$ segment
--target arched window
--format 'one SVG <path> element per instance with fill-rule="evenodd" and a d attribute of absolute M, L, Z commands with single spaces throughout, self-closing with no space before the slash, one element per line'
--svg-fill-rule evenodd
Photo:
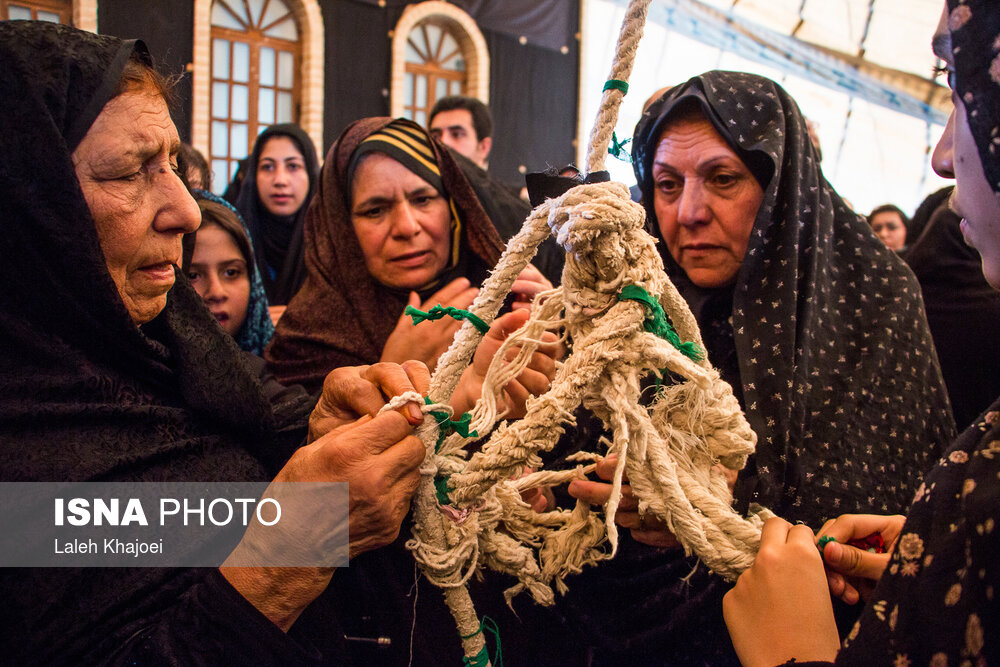
<path fill-rule="evenodd" d="M 0 0 L 0 20 L 37 20 L 70 25 L 72 22 L 72 4 L 70 0 Z"/>
<path fill-rule="evenodd" d="M 211 95 L 210 158 L 215 189 L 220 190 L 233 178 L 239 160 L 247 156 L 258 133 L 271 124 L 299 121 L 299 112 L 301 47 L 296 19 L 284 0 L 215 0 L 212 5 L 211 22 Z"/>
<path fill-rule="evenodd" d="M 427 124 L 427 115 L 437 99 L 451 95 L 466 95 L 466 82 L 465 61 L 457 39 L 448 23 L 437 17 L 430 17 L 420 22 L 407 37 L 403 92 L 404 116 L 423 126 Z"/>
<path fill-rule="evenodd" d="M 430 0 L 422 3 L 407 5 L 393 33 L 392 68 L 391 115 L 406 117 L 423 126 L 427 125 L 427 116 L 437 99 L 451 95 L 468 95 L 488 103 L 489 91 L 489 57 L 484 38 L 472 18 L 465 12 L 451 4 L 440 0 Z"/>

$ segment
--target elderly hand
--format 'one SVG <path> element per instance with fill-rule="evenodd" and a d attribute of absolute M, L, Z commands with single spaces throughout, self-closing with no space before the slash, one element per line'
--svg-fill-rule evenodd
<path fill-rule="evenodd" d="M 760 549 L 753 565 L 740 576 L 734 588 L 726 594 L 723 603 L 724 616 L 735 648 L 743 665 L 777 665 L 793 659 L 800 661 L 833 661 L 839 649 L 839 639 L 821 560 L 812 531 L 805 525 L 793 525 L 779 518 L 773 518 L 766 522 L 762 531 Z"/>
<path fill-rule="evenodd" d="M 529 311 L 521 309 L 506 314 L 496 319 L 477 347 L 472 363 L 463 374 L 450 402 L 456 413 L 460 414 L 472 409 L 481 394 L 482 385 L 492 360 L 507 337 L 522 326 L 529 319 Z M 498 412 L 505 413 L 508 418 L 519 418 L 525 415 L 525 401 L 532 395 L 538 395 L 548 390 L 556 371 L 555 361 L 563 355 L 563 349 L 554 334 L 547 332 L 544 336 L 545 343 L 539 346 L 532 356 L 527 367 L 514 379 L 504 386 L 498 401 Z M 506 351 L 508 359 L 516 355 L 517 348 Z"/>
<path fill-rule="evenodd" d="M 822 551 L 822 556 L 827 572 L 828 585 L 832 594 L 849 604 L 855 604 L 860 600 L 867 600 L 881 576 L 888 563 L 906 518 L 901 515 L 886 516 L 882 515 L 843 515 L 837 518 L 827 521 L 817 535 L 817 541 L 823 537 L 833 537 L 836 541 L 826 543 Z M 886 553 L 873 553 L 845 544 L 851 540 L 862 539 L 873 534 L 880 535 L 885 545 Z"/>
<path fill-rule="evenodd" d="M 380 361 L 400 363 L 412 359 L 422 361 L 432 372 L 436 367 L 438 359 L 449 347 L 455 334 L 463 322 L 447 316 L 436 321 L 426 320 L 415 326 L 410 316 L 402 314 L 384 346 Z M 408 304 L 425 312 L 437 305 L 467 310 L 479 292 L 478 288 L 470 287 L 470 282 L 465 278 L 457 278 L 436 292 L 425 302 L 421 303 L 416 291 L 411 293 Z"/>
<path fill-rule="evenodd" d="M 511 286 L 511 292 L 515 297 L 511 309 L 530 309 L 534 298 L 539 293 L 553 288 L 552 284 L 534 265 L 528 264 L 526 268 L 521 272 Z"/>
<path fill-rule="evenodd" d="M 366 415 L 354 422 L 342 425 L 296 451 L 275 478 L 273 482 L 348 482 L 350 557 L 390 544 L 397 536 L 419 481 L 419 468 L 426 452 L 421 441 L 412 435 L 413 426 L 397 412 L 388 412 L 374 417 Z M 223 567 L 219 569 L 237 591 L 280 628 L 287 631 L 309 603 L 325 590 L 332 576 L 333 568 Z"/>
<path fill-rule="evenodd" d="M 408 361 L 399 365 L 391 363 L 380 363 L 370 366 L 336 368 L 325 378 L 322 394 L 310 417 L 308 441 L 311 442 L 332 430 L 366 415 L 374 417 L 390 398 L 412 390 L 425 396 L 429 389 L 430 375 L 426 366 L 418 361 Z M 407 404 L 398 410 L 412 426 L 420 424 L 423 416 L 419 405 Z"/>
<path fill-rule="evenodd" d="M 627 483 L 627 476 L 623 474 L 622 494 L 615 517 L 616 524 L 629 529 L 633 538 L 637 541 L 651 546 L 663 548 L 675 548 L 681 546 L 676 538 L 663 522 L 650 515 L 639 516 L 638 507 L 638 500 Z M 612 489 L 612 484 L 585 480 L 574 480 L 569 484 L 568 491 L 573 497 L 594 504 L 605 506 L 610 498 Z M 618 460 L 616 456 L 608 456 L 597 464 L 596 473 L 603 480 L 612 481 Z"/>

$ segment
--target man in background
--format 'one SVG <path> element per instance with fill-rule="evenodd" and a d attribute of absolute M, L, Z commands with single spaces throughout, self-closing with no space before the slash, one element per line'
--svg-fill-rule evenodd
<path fill-rule="evenodd" d="M 487 159 L 492 146 L 493 121 L 488 107 L 476 98 L 461 96 L 449 96 L 437 100 L 429 115 L 429 130 L 431 135 L 445 145 L 469 159 L 483 169 L 487 169 Z"/>

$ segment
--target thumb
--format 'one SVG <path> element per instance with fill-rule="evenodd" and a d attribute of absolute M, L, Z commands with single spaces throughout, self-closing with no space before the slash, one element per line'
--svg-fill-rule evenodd
<path fill-rule="evenodd" d="M 823 560 L 831 569 L 839 573 L 850 576 L 856 576 L 868 579 L 878 579 L 884 569 L 888 559 L 888 554 L 873 554 L 854 547 L 836 542 L 830 542 L 823 548 Z"/>
<path fill-rule="evenodd" d="M 422 310 L 422 304 L 416 291 L 411 291 L 408 297 L 406 306 L 402 312 L 397 323 L 397 328 L 402 327 L 404 325 L 413 326 L 413 322 L 410 315 L 407 314 L 406 309 L 409 307 L 417 308 Z"/>

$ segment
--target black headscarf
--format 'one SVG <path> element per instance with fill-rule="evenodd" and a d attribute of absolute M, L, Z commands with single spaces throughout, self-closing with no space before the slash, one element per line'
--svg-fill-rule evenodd
<path fill-rule="evenodd" d="M 220 330 L 194 290 L 180 274 L 162 313 L 141 328 L 133 323 L 108 272 L 92 219 L 70 157 L 113 93 L 127 60 L 134 55 L 149 64 L 145 45 L 40 22 L 0 22 L 0 185 L 2 201 L 0 244 L 0 339 L 0 481 L 266 481 L 302 439 L 309 403 L 294 397 L 274 406 L 232 339 Z M 101 663 L 128 641 L 146 641 L 147 633 L 172 632 L 170 614 L 234 595 L 214 570 L 56 568 L 0 572 L 4 601 L 0 615 L 0 639 L 5 659 L 15 663 Z M 210 647 L 179 646 L 175 659 L 185 662 L 196 652 Z M 270 629 L 255 624 L 266 644 Z"/>
<path fill-rule="evenodd" d="M 818 530 L 825 519 L 848 512 L 901 513 L 954 430 L 946 394 L 924 316 L 918 284 L 903 262 L 874 236 L 864 218 L 851 211 L 823 177 L 801 113 L 789 95 L 774 82 L 751 74 L 713 71 L 675 87 L 646 110 L 635 131 L 633 156 L 651 233 L 659 239 L 666 270 L 693 308 L 712 361 L 732 384 L 758 437 L 757 452 L 739 476 L 735 492 L 740 512 L 753 501 L 770 508 L 789 521 L 803 521 Z M 588 658 L 595 664 L 650 663 L 662 658 L 674 664 L 728 664 L 737 662 L 722 620 L 721 598 L 729 586 L 677 550 L 661 550 L 634 542 L 626 531 L 615 558 L 574 578 L 564 605 L 570 626 L 582 628 L 576 643 L 595 647 Z M 665 249 L 653 206 L 652 160 L 665 122 L 680 105 L 695 105 L 701 110 L 762 185 L 764 195 L 734 287 L 699 291 Z"/>
<path fill-rule="evenodd" d="M 969 125 L 979 153 L 987 181 L 995 192 L 1000 194 L 1000 98 L 1000 29 L 1000 14 L 989 2 L 948 0 L 949 24 L 955 71 L 955 89 L 964 104 Z"/>
<path fill-rule="evenodd" d="M 256 260 L 261 271 L 269 303 L 273 305 L 286 305 L 302 285 L 305 278 L 303 243 L 303 229 L 306 212 L 315 192 L 319 171 L 319 165 L 312 139 L 298 125 L 288 123 L 270 126 L 257 137 L 246 167 L 246 174 L 239 193 L 236 206 L 251 233 Z M 271 213 L 260 199 L 256 181 L 256 175 L 261 153 L 268 140 L 277 136 L 287 137 L 293 141 L 302 155 L 309 180 L 309 189 L 302 205 L 296 213 L 290 216 L 277 216 Z"/>
<path fill-rule="evenodd" d="M 908 267 L 873 235 L 864 217 L 852 212 L 823 176 L 801 112 L 786 91 L 766 78 L 744 73 L 712 71 L 672 89 L 645 112 L 636 129 L 633 150 L 637 178 L 644 195 L 651 234 L 661 237 L 653 203 L 652 161 L 663 127 L 678 105 L 696 104 L 763 186 L 764 197 L 753 226 L 746 254 L 732 290 L 731 327 L 746 414 L 759 439 L 756 457 L 742 474 L 737 494 L 743 505 L 757 501 L 789 520 L 804 520 L 812 525 L 824 517 L 849 512 L 899 512 L 907 506 L 921 478 L 955 431 L 923 308 L 919 286 Z M 661 244 L 667 272 L 686 296 L 702 297 Z"/>

